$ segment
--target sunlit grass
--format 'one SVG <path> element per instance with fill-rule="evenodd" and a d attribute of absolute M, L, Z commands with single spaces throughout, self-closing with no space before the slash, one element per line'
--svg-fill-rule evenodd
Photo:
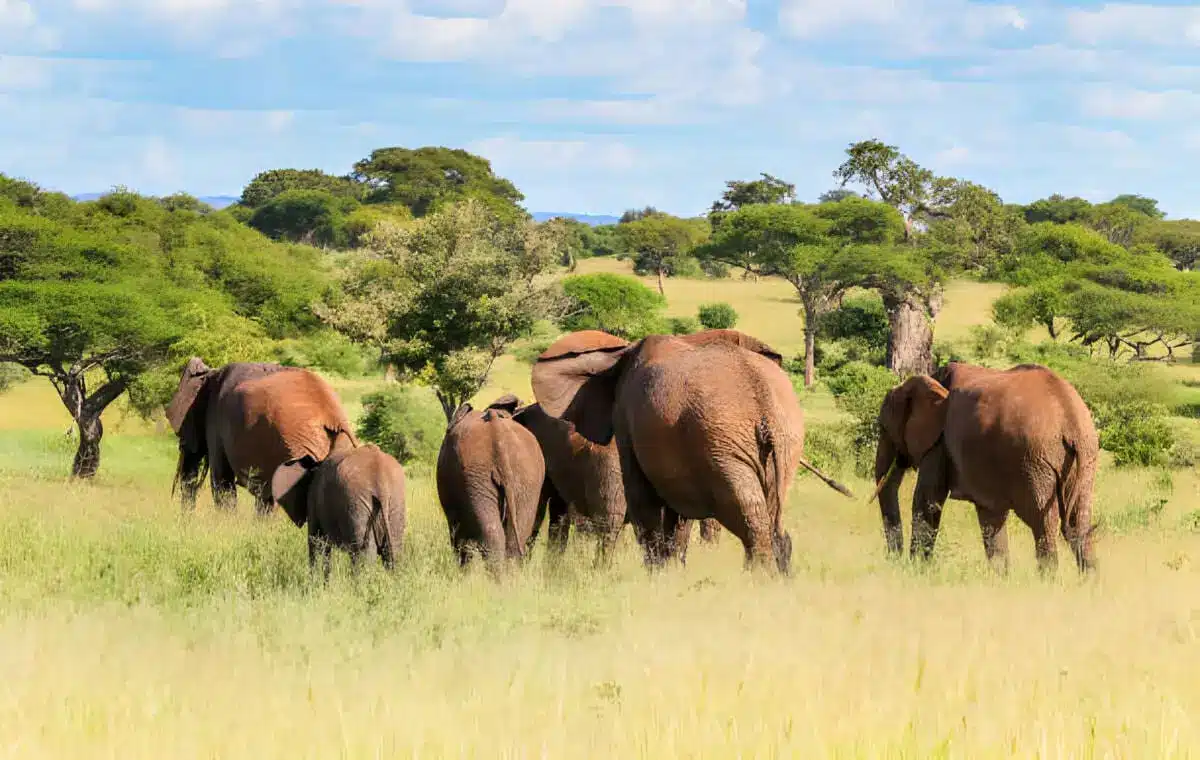
<path fill-rule="evenodd" d="M 69 418 L 47 382 L 36 378 L 0 396 L 0 755 L 39 757 L 565 757 L 1184 757 L 1200 748 L 1200 473 L 1117 470 L 1103 457 L 1095 509 L 1104 519 L 1096 578 L 1081 581 L 1063 544 L 1055 580 L 1037 579 L 1030 531 L 1014 517 L 1008 526 L 1014 568 L 1006 580 L 987 571 L 971 505 L 949 502 L 934 564 L 923 570 L 886 559 L 877 506 L 864 504 L 871 484 L 851 480 L 857 499 L 848 501 L 805 474 L 794 486 L 785 521 L 794 541 L 794 574 L 789 580 L 758 579 L 743 572 L 741 547 L 725 532 L 715 548 L 694 537 L 687 566 L 649 577 L 627 530 L 611 573 L 595 574 L 589 541 L 574 540 L 564 567 L 549 567 L 541 540 L 523 572 L 498 584 L 480 573 L 458 574 L 432 482 L 410 478 L 408 547 L 393 578 L 372 567 L 355 579 L 340 554 L 327 588 L 309 578 L 304 534 L 279 514 L 258 521 L 244 491 L 236 515 L 216 514 L 204 490 L 196 513 L 184 518 L 170 493 L 174 443 L 162 422 L 145 422 L 122 405 L 106 413 L 103 467 L 93 484 L 65 480 L 74 446 Z M 729 301 L 742 317 L 738 325 L 793 356 L 801 347 L 802 320 L 787 284 L 667 280 L 671 315 L 692 315 L 703 301 Z M 964 340 L 1003 288 L 960 282 L 951 286 L 937 328 L 938 339 Z M 505 356 L 476 402 L 510 391 L 529 399 L 528 366 Z M 381 379 L 332 380 L 353 420 Z M 1199 400 L 1200 366 L 1171 366 L 1179 410 Z M 840 416 L 827 391 L 801 396 L 810 422 Z M 628 270 L 626 263 L 587 260 L 579 271 Z M 1180 417 L 1178 424 L 1200 431 L 1200 420 Z"/>

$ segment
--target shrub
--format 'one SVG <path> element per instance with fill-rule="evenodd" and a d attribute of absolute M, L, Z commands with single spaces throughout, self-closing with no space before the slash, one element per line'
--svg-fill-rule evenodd
<path fill-rule="evenodd" d="M 407 468 L 429 473 L 434 467 L 445 430 L 445 416 L 432 390 L 421 385 L 391 386 L 362 397 L 363 413 L 359 419 L 358 434 L 361 439 L 374 443 L 393 456 Z"/>
<path fill-rule="evenodd" d="M 698 322 L 707 329 L 733 329 L 738 321 L 738 314 L 730 304 L 722 302 L 702 304 L 698 311 Z"/>
<path fill-rule="evenodd" d="M 698 320 L 692 317 L 671 317 L 666 320 L 666 331 L 673 335 L 686 335 L 698 332 L 701 326 Z"/>
<path fill-rule="evenodd" d="M 896 377 L 890 370 L 859 361 L 853 361 L 846 364 L 838 371 L 826 377 L 825 381 L 840 408 L 853 418 L 845 436 L 858 473 L 866 475 L 870 473 L 874 463 L 874 450 L 878 441 L 878 430 L 877 419 L 884 397 L 896 384 Z"/>
<path fill-rule="evenodd" d="M 871 350 L 882 352 L 886 350 L 890 332 L 890 327 L 882 300 L 878 295 L 872 294 L 845 298 L 840 306 L 822 316 L 818 328 L 818 338 L 822 341 L 856 339 L 864 341 Z"/>
<path fill-rule="evenodd" d="M 21 365 L 13 363 L 4 362 L 0 362 L 0 394 L 14 386 L 23 382 L 32 376 L 27 369 Z"/>
<path fill-rule="evenodd" d="M 283 365 L 310 368 L 345 377 L 359 377 L 365 374 L 373 363 L 368 357 L 365 350 L 334 330 L 324 329 L 300 338 L 281 342 L 277 350 L 278 361 Z"/>
<path fill-rule="evenodd" d="M 562 328 L 569 331 L 595 329 L 601 330 L 626 339 L 634 340 L 659 331 L 664 323 L 660 315 L 667 302 L 662 295 L 631 277 L 607 273 L 596 274 L 571 276 L 563 279 L 563 290 L 572 303 L 567 315 L 559 322 Z"/>

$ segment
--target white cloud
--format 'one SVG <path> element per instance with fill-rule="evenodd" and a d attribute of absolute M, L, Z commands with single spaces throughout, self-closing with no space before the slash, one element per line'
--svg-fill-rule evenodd
<path fill-rule="evenodd" d="M 1127 88 L 1094 87 L 1085 91 L 1082 97 L 1081 107 L 1085 115 L 1100 118 L 1138 120 L 1188 120 L 1200 115 L 1200 94 L 1191 91 L 1181 90 L 1149 91 Z"/>
<path fill-rule="evenodd" d="M 1103 5 L 1099 10 L 1070 10 L 1066 16 L 1067 29 L 1072 38 L 1089 45 L 1129 42 L 1156 45 L 1173 45 L 1200 46 L 1200 8 L 1184 6 L 1163 6 L 1115 3 Z"/>
<path fill-rule="evenodd" d="M 148 182 L 161 186 L 170 185 L 179 181 L 179 172 L 170 147 L 162 137 L 151 137 L 141 153 L 140 162 L 141 173 Z"/>
<path fill-rule="evenodd" d="M 48 65 L 44 59 L 29 57 L 0 55 L 0 92 L 18 90 L 31 90 L 44 88 L 50 84 L 51 78 Z"/>
<path fill-rule="evenodd" d="M 618 140 L 525 140 L 511 136 L 499 136 L 476 141 L 470 144 L 467 149 L 487 158 L 503 172 L 513 169 L 559 172 L 581 171 L 624 172 L 634 168 L 638 163 L 638 152 Z"/>
<path fill-rule="evenodd" d="M 0 42 L 33 50 L 47 50 L 56 48 L 59 43 L 59 36 L 56 30 L 40 23 L 32 3 L 27 0 L 0 0 Z"/>
<path fill-rule="evenodd" d="M 1025 31 L 1031 24 L 1018 7 L 960 0 L 780 0 L 779 23 L 783 31 L 797 38 L 826 40 L 833 35 L 875 38 L 889 47 L 928 53 L 944 52 L 960 47 L 964 41 L 975 41 L 999 32 Z"/>
<path fill-rule="evenodd" d="M 695 110 L 690 104 L 658 98 L 642 99 L 602 100 L 575 100 L 559 99 L 542 101 L 535 106 L 535 112 L 538 117 L 550 120 L 597 122 L 616 125 L 664 125 L 684 123 L 695 121 L 697 117 Z"/>

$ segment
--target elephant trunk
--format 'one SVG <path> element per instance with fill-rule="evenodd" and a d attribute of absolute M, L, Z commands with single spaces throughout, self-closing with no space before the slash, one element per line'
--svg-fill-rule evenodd
<path fill-rule="evenodd" d="M 899 489 L 905 474 L 905 469 L 900 460 L 900 456 L 894 445 L 884 434 L 878 442 L 875 467 L 876 493 L 879 500 L 884 532 L 888 553 L 896 557 L 902 553 L 903 541 L 903 531 L 899 501 Z"/>
<path fill-rule="evenodd" d="M 173 498 L 177 488 L 181 490 L 182 507 L 186 512 L 195 509 L 196 500 L 201 481 L 207 473 L 207 455 L 203 452 L 192 452 L 181 446 L 171 492 Z"/>

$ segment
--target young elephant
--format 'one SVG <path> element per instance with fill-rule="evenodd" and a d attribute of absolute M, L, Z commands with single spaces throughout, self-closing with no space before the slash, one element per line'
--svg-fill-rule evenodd
<path fill-rule="evenodd" d="M 902 533 L 898 491 L 908 469 L 918 469 L 918 481 L 914 493 L 911 556 L 930 557 L 936 540 L 943 506 L 947 497 L 974 502 L 987 556 L 1003 573 L 1007 568 L 1008 550 L 1005 526 L 1010 509 L 1033 530 L 1040 569 L 1047 574 L 1057 566 L 1055 535 L 1059 530 L 1071 546 L 1080 569 L 1086 572 L 1094 566 L 1091 514 L 1093 488 L 1099 453 L 1098 436 L 1089 410 L 1072 385 L 1043 365 L 1020 365 L 1004 371 L 953 362 L 930 376 L 915 376 L 887 394 L 879 415 L 881 432 L 874 469 L 888 550 L 895 555 L 901 551 Z"/>
<path fill-rule="evenodd" d="M 291 514 L 302 515 L 307 523 L 310 566 L 315 566 L 319 555 L 322 561 L 324 576 L 329 577 L 332 546 L 348 552 L 356 568 L 363 558 L 371 559 L 378 556 L 389 570 L 394 567 L 395 558 L 402 548 L 406 524 L 405 473 L 399 462 L 373 444 L 356 445 L 345 435 L 339 434 L 328 457 L 319 462 L 308 456 L 286 462 L 275 471 L 271 484 L 273 498 Z"/>
<path fill-rule="evenodd" d="M 537 440 L 533 434 L 512 419 L 512 414 L 521 404 L 515 396 L 507 395 L 498 399 L 482 412 L 476 412 L 470 404 L 461 404 L 450 422 L 439 453 L 436 475 L 438 496 L 447 520 L 451 542 L 462 566 L 468 566 L 473 548 L 479 550 L 493 573 L 498 573 L 503 560 L 522 560 L 532 543 L 545 513 L 544 491 L 545 465 Z"/>

